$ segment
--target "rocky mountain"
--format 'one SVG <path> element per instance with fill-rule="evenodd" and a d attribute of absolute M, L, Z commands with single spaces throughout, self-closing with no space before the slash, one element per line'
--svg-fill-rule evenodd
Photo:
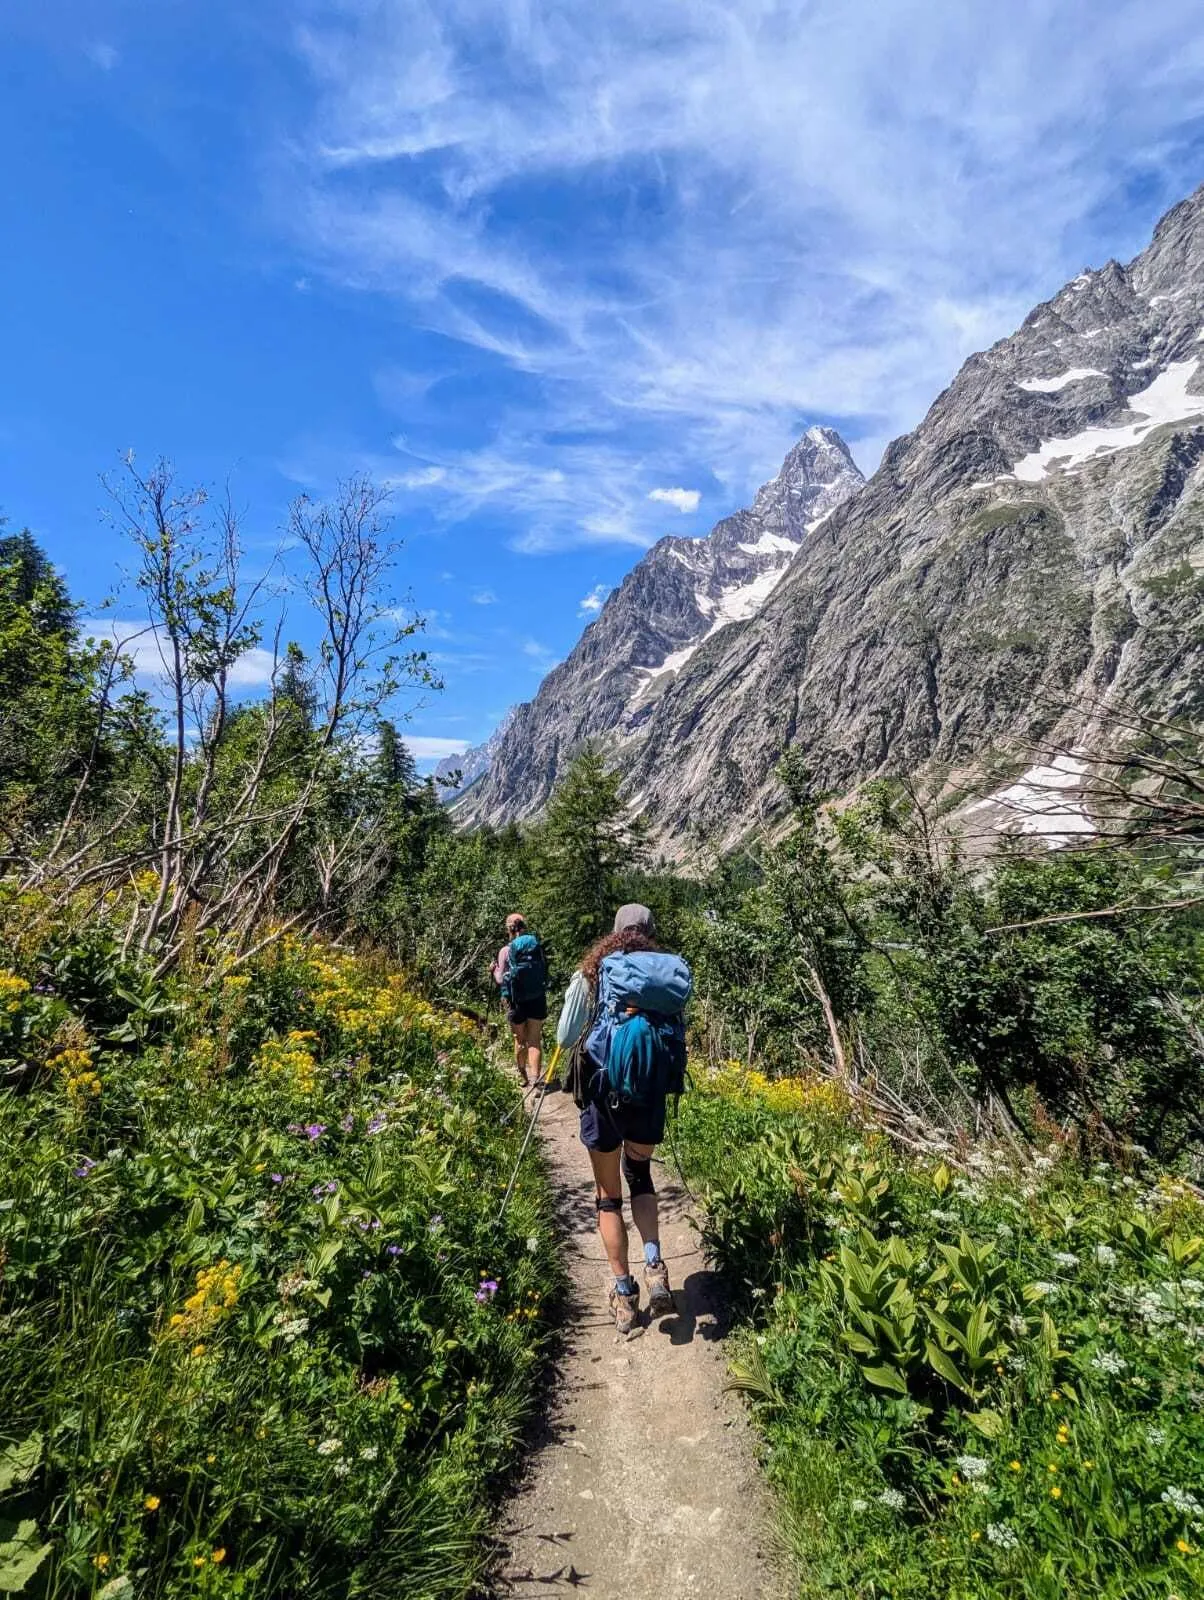
<path fill-rule="evenodd" d="M 723 520 L 704 538 L 665 537 L 654 546 L 612 594 L 571 654 L 544 679 L 534 701 L 517 709 L 489 743 L 480 764 L 489 773 L 456 803 L 457 816 L 466 821 L 505 821 L 537 813 L 548 799 L 562 765 L 586 739 L 634 739 L 653 714 L 659 699 L 703 643 L 756 614 L 807 539 L 864 480 L 841 437 L 832 429 L 814 426 L 790 452 L 777 476 L 759 490 L 752 506 Z"/>
<path fill-rule="evenodd" d="M 922 773 L 933 788 L 980 784 L 994 828 L 1033 816 L 1026 795 L 1049 773 L 1066 834 L 1082 830 L 1073 757 L 1031 769 L 1001 790 L 997 773 L 1015 778 L 1044 739 L 1091 741 L 1089 704 L 1110 697 L 1196 720 L 1204 714 L 1204 192 L 1204 187 L 1163 217 L 1148 248 L 1133 261 L 1083 272 L 991 349 L 970 358 L 915 431 L 891 444 L 875 476 L 808 534 L 759 609 L 698 642 L 645 710 L 613 717 L 609 756 L 625 772 L 628 794 L 669 849 L 682 855 L 698 837 L 730 844 L 780 803 L 772 769 L 783 747 L 802 745 L 820 786 L 841 793 L 874 774 Z M 539 806 L 572 733 L 563 691 L 550 680 L 526 715 L 516 719 L 487 783 L 491 814 L 522 815 Z"/>
<path fill-rule="evenodd" d="M 515 715 L 515 708 L 511 707 L 491 736 L 480 745 L 471 747 L 461 755 L 445 757 L 434 768 L 434 775 L 441 797 L 448 803 L 453 802 L 490 770 Z"/>

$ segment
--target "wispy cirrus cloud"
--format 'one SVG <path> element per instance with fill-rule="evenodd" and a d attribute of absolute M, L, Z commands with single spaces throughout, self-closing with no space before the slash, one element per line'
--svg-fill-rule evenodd
<path fill-rule="evenodd" d="M 720 8 L 679 0 L 533 8 L 527 0 L 314 1 L 293 38 L 314 85 L 311 121 L 290 133 L 287 202 L 317 270 L 351 287 L 397 297 L 413 324 L 436 332 L 507 383 L 490 443 L 444 453 L 407 487 L 443 497 L 446 516 L 499 505 L 529 520 L 515 547 L 536 553 L 578 543 L 650 543 L 650 494 L 686 471 L 709 471 L 731 499 L 770 476 L 805 422 L 819 418 L 841 426 L 869 470 L 888 437 L 914 424 L 966 355 L 1003 334 L 1084 262 L 1138 249 L 1157 210 L 1197 182 L 1204 99 L 1204 40 L 1196 0 L 1113 0 L 1105 24 L 1087 0 L 939 7 L 913 0 L 885 8 L 866 0 L 734 0 Z M 397 398 L 409 426 L 423 424 L 422 396 Z"/>
<path fill-rule="evenodd" d="M 417 760 L 436 760 L 463 754 L 469 747 L 469 742 L 463 739 L 417 734 L 407 732 L 403 734 L 403 742 Z"/>

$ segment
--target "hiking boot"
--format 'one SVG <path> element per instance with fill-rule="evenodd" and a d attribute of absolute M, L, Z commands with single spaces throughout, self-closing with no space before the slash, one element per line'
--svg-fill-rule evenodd
<path fill-rule="evenodd" d="M 655 1265 L 645 1265 L 644 1279 L 649 1295 L 649 1317 L 652 1319 L 675 1312 L 675 1304 L 669 1282 L 667 1266 L 662 1260 Z"/>
<path fill-rule="evenodd" d="M 639 1289 L 637 1284 L 630 1294 L 621 1293 L 613 1284 L 609 1292 L 609 1304 L 614 1315 L 616 1328 L 620 1335 L 630 1336 L 637 1324 L 639 1311 Z"/>

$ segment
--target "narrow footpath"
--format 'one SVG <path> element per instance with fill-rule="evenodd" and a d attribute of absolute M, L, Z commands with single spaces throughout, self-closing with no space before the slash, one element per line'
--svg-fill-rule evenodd
<path fill-rule="evenodd" d="M 569 1095 L 549 1094 L 537 1127 L 561 1208 L 572 1296 L 562 1360 L 524 1479 L 503 1512 L 498 1534 L 500 1551 L 491 1592 L 496 1596 L 562 1596 L 575 1591 L 610 1600 L 780 1600 L 786 1591 L 770 1560 L 771 1535 L 767 1492 L 755 1461 L 750 1429 L 738 1397 L 724 1392 L 725 1365 L 720 1289 L 700 1250 L 686 1195 L 662 1165 L 653 1166 L 661 1202 L 662 1250 L 669 1267 L 678 1310 L 625 1340 L 617 1336 L 605 1302 L 609 1278 L 597 1234 L 588 1159 L 577 1138 L 577 1113 Z M 638 1237 L 632 1228 L 632 1264 L 640 1259 Z"/>

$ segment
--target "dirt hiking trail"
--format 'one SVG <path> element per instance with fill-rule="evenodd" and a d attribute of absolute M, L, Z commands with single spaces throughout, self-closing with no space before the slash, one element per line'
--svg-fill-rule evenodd
<path fill-rule="evenodd" d="M 595 1226 L 594 1197 L 587 1156 L 577 1137 L 578 1113 L 569 1095 L 549 1094 L 536 1127 L 559 1203 L 572 1292 L 559 1371 L 551 1374 L 546 1418 L 532 1448 L 524 1478 L 503 1511 L 497 1537 L 500 1550 L 489 1591 L 496 1597 L 591 1595 L 603 1600 L 781 1600 L 787 1590 L 769 1556 L 772 1540 L 767 1492 L 755 1461 L 752 1437 L 739 1400 L 723 1391 L 725 1367 L 721 1294 L 688 1220 L 691 1209 L 679 1183 L 659 1163 L 653 1167 L 661 1204 L 661 1241 L 678 1309 L 625 1341 L 616 1333 L 605 1299 L 610 1280 Z M 642 1263 L 638 1235 L 631 1229 L 633 1271 Z"/>

